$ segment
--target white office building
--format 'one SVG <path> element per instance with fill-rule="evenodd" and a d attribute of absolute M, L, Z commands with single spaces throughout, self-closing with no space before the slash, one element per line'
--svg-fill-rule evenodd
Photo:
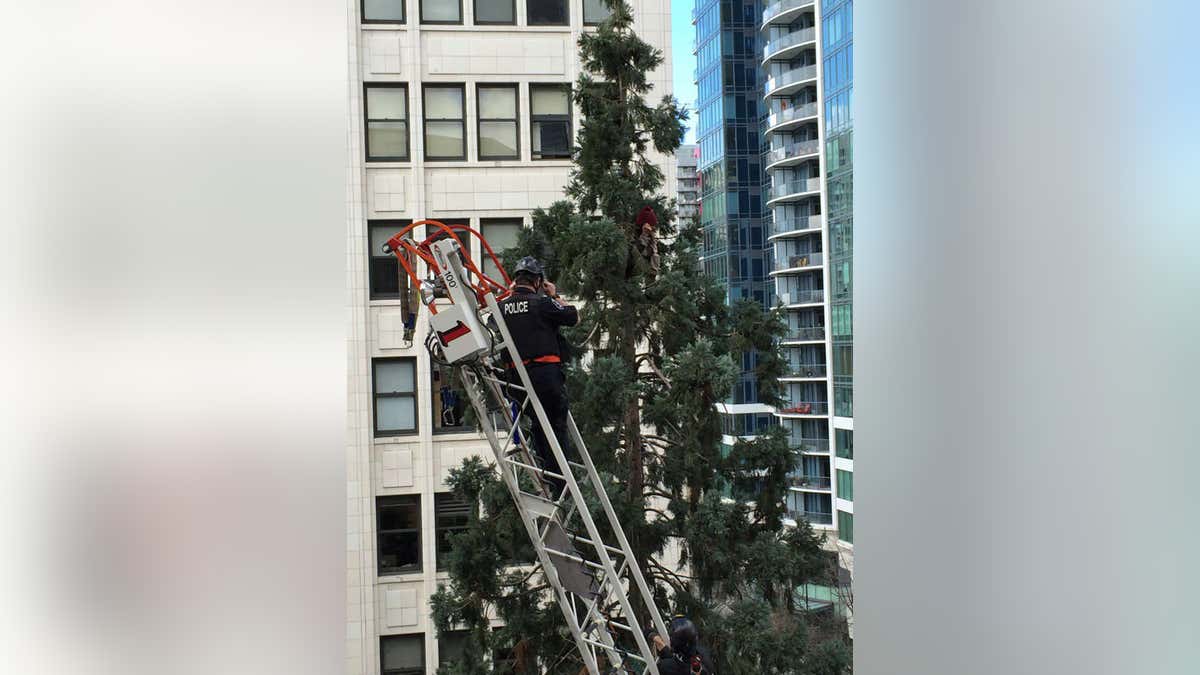
<path fill-rule="evenodd" d="M 487 445 L 464 421 L 465 399 L 454 391 L 446 373 L 432 366 L 423 347 L 424 318 L 395 259 L 384 255 L 379 245 L 407 224 L 424 218 L 471 225 L 499 250 L 512 243 L 532 210 L 560 199 L 570 171 L 569 151 L 580 118 L 569 102 L 569 87 L 581 72 L 575 41 L 608 11 L 599 0 L 357 0 L 349 4 L 349 137 L 347 197 L 348 340 L 347 511 L 347 675 L 435 674 L 440 658 L 454 649 L 453 639 L 438 643 L 427 602 L 445 576 L 439 569 L 439 537 L 463 521 L 463 509 L 445 490 L 447 471 L 472 454 L 491 455 Z M 651 101 L 670 91 L 670 3 L 666 0 L 633 0 L 638 35 L 663 51 L 666 60 L 653 78 Z M 667 190 L 676 185 L 674 157 L 661 157 Z"/>

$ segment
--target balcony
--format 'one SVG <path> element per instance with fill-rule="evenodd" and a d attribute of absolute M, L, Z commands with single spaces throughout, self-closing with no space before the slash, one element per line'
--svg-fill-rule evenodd
<path fill-rule="evenodd" d="M 810 103 L 769 114 L 767 121 L 767 133 L 788 131 L 809 120 L 815 121 L 818 114 L 817 104 Z"/>
<path fill-rule="evenodd" d="M 810 178 L 776 185 L 771 188 L 768 197 L 768 207 L 776 202 L 796 200 L 817 195 L 821 192 L 821 178 Z"/>
<path fill-rule="evenodd" d="M 806 28 L 771 40 L 766 43 L 763 50 L 763 63 L 776 58 L 782 60 L 790 59 L 804 48 L 815 46 L 816 36 L 815 28 Z"/>
<path fill-rule="evenodd" d="M 820 268 L 823 263 L 823 254 L 818 252 L 788 256 L 785 267 L 770 272 L 770 276 L 775 276 L 804 270 L 809 268 L 816 269 Z"/>
<path fill-rule="evenodd" d="M 817 158 L 820 150 L 820 142 L 816 140 L 811 140 L 793 143 L 770 150 L 767 154 L 766 161 L 766 170 L 781 167 L 795 165 L 808 160 Z"/>
<path fill-rule="evenodd" d="M 823 341 L 825 338 L 825 331 L 824 327 L 808 327 L 804 328 L 793 328 L 781 338 L 781 342 Z"/>
<path fill-rule="evenodd" d="M 793 475 L 788 477 L 789 486 L 794 488 L 814 490 L 831 490 L 831 476 L 815 476 Z"/>
<path fill-rule="evenodd" d="M 786 24 L 791 22 L 804 11 L 813 8 L 815 0 L 782 0 L 766 6 L 762 16 L 763 27 L 774 24 Z"/>
<path fill-rule="evenodd" d="M 793 511 L 788 514 L 798 520 L 803 519 L 815 525 L 831 525 L 833 521 L 832 513 L 809 511 Z"/>
<path fill-rule="evenodd" d="M 822 225 L 821 214 L 804 217 L 780 219 L 772 222 L 768 239 L 773 240 L 779 238 L 800 236 L 807 234 L 819 233 Z"/>
<path fill-rule="evenodd" d="M 780 379 L 822 379 L 826 377 L 827 373 L 827 366 L 824 364 L 790 364 L 787 373 Z"/>
<path fill-rule="evenodd" d="M 792 69 L 775 76 L 768 77 L 764 84 L 764 97 L 789 95 L 809 84 L 814 84 L 817 76 L 817 70 L 815 64 Z"/>
<path fill-rule="evenodd" d="M 778 415 L 787 417 L 794 416 L 823 416 L 828 414 L 828 402 L 824 401 L 814 401 L 810 402 L 800 401 L 785 401 L 782 407 L 776 411 Z"/>
<path fill-rule="evenodd" d="M 792 290 L 777 293 L 780 302 L 786 306 L 793 307 L 809 304 L 819 304 L 824 302 L 824 296 L 823 289 L 815 290 Z"/>
<path fill-rule="evenodd" d="M 791 447 L 798 450 L 802 453 L 811 454 L 829 454 L 830 451 L 828 439 L 801 439 L 791 438 L 790 443 Z"/>

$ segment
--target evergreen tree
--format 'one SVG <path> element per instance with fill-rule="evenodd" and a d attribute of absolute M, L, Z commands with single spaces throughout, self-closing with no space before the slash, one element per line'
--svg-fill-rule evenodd
<path fill-rule="evenodd" d="M 796 458 L 780 428 L 723 453 L 721 421 L 714 407 L 732 392 L 743 352 L 756 351 L 759 397 L 765 404 L 778 402 L 783 364 L 775 343 L 785 327 L 779 315 L 747 300 L 727 306 L 723 290 L 702 272 L 698 253 L 702 234 L 696 222 L 676 228 L 674 202 L 661 193 L 664 177 L 650 153 L 672 154 L 682 141 L 686 114 L 670 96 L 648 106 L 649 74 L 662 63 L 662 54 L 635 35 L 630 7 L 621 0 L 611 0 L 611 18 L 578 40 L 584 70 L 572 94 L 582 113 L 567 198 L 533 214 L 533 226 L 505 256 L 506 267 L 525 254 L 537 256 L 564 293 L 580 301 L 581 323 L 566 333 L 569 341 L 589 353 L 567 371 L 573 414 L 599 471 L 616 477 L 611 498 L 645 575 L 655 588 L 662 612 L 681 611 L 695 620 L 723 675 L 839 675 L 850 668 L 843 626 L 808 614 L 794 594 L 805 583 L 830 583 L 828 557 L 810 526 L 783 527 L 785 483 Z M 484 657 L 498 649 L 516 651 L 519 673 L 577 674 L 582 666 L 559 611 L 539 574 L 507 566 L 528 545 L 509 496 L 489 465 L 473 458 L 451 474 L 450 485 L 464 499 L 484 505 L 454 542 L 448 565 L 451 581 L 433 599 L 434 620 L 440 633 L 455 627 L 469 630 L 463 663 L 441 669 L 444 675 L 490 673 Z M 680 545 L 681 567 L 659 562 L 670 541 Z M 645 206 L 652 210 L 657 227 L 645 228 Z M 493 615 L 504 627 L 491 629 Z"/>

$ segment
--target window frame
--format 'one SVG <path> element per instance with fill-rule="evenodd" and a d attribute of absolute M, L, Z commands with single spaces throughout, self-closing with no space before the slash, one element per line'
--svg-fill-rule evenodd
<path fill-rule="evenodd" d="M 473 10 L 473 25 L 517 25 L 516 0 L 509 0 L 511 8 L 512 21 L 502 21 L 478 20 L 478 8 L 480 0 L 473 0 L 472 6 Z"/>
<path fill-rule="evenodd" d="M 570 159 L 572 155 L 574 135 L 573 122 L 573 107 L 572 94 L 573 90 L 570 83 L 530 83 L 529 88 L 530 112 L 529 124 L 530 132 L 530 157 L 533 161 Z M 546 156 L 543 152 L 534 152 L 534 122 L 546 122 L 563 121 L 564 117 L 567 124 L 567 150 L 565 155 L 558 155 Z M 535 89 L 553 89 L 565 89 L 567 94 L 567 114 L 535 115 L 533 102 Z"/>
<path fill-rule="evenodd" d="M 401 300 L 408 290 L 404 285 L 409 279 L 394 254 L 383 254 L 380 250 L 368 250 L 368 288 L 369 300 Z M 375 268 L 377 260 L 394 260 L 397 269 L 398 285 L 398 291 L 394 294 L 384 294 L 376 291 L 375 284 Z M 373 230 L 378 227 L 384 227 L 395 226 L 397 232 L 411 224 L 411 220 L 403 219 L 369 219 L 367 223 L 367 240 L 369 249 L 371 246 Z"/>
<path fill-rule="evenodd" d="M 447 535 L 464 531 L 469 527 L 473 508 L 471 504 L 461 500 L 452 492 L 434 492 L 435 571 L 440 572 L 446 569 L 443 561 L 444 552 L 448 552 L 449 540 Z M 465 515 L 466 521 L 461 524 L 450 525 L 442 522 L 443 517 L 456 517 Z M 455 511 L 451 513 L 443 514 L 443 509 L 447 507 Z M 443 542 L 446 546 L 446 551 L 443 551 Z"/>
<path fill-rule="evenodd" d="M 561 23 L 557 22 L 536 22 L 531 19 L 531 14 L 529 10 L 529 2 L 537 0 L 525 0 L 526 4 L 526 25 L 531 26 L 570 26 L 571 16 L 571 2 L 568 0 L 561 0 L 564 7 L 564 19 Z"/>
<path fill-rule="evenodd" d="M 411 144 L 411 101 L 408 83 L 396 82 L 364 82 L 362 101 L 364 128 L 364 148 L 365 162 L 411 162 L 412 151 Z M 369 89 L 403 89 L 405 93 L 405 116 L 404 120 L 405 128 L 405 154 L 401 156 L 388 156 L 372 157 L 370 143 L 370 125 L 372 121 L 379 122 L 393 122 L 398 120 L 390 119 L 371 119 L 368 100 L 368 93 Z"/>
<path fill-rule="evenodd" d="M 398 436 L 409 436 L 418 434 L 420 429 L 420 412 L 417 385 L 417 359 L 413 357 L 382 357 L 371 359 L 372 395 L 372 417 L 373 433 L 375 438 Z M 378 403 L 379 398 L 411 398 L 413 402 L 414 418 L 412 430 L 381 430 L 379 426 Z M 413 384 L 411 393 L 389 393 L 381 394 L 377 391 L 378 371 L 379 364 L 387 362 L 400 362 L 409 360 L 413 365 Z"/>
<path fill-rule="evenodd" d="M 524 218 L 518 217 L 480 217 L 478 230 L 481 235 L 486 240 L 487 236 L 485 229 L 492 226 L 507 225 L 518 225 L 518 240 L 522 230 L 526 229 L 526 224 Z M 481 250 L 479 264 L 481 271 L 492 261 L 485 250 Z M 507 248 L 498 249 L 493 245 L 494 254 L 503 261 L 503 253 L 509 249 Z M 500 279 L 494 279 L 497 281 L 503 281 Z"/>
<path fill-rule="evenodd" d="M 379 577 L 419 574 L 423 572 L 423 549 L 422 494 L 406 494 L 404 495 L 385 495 L 377 496 L 375 502 L 376 550 L 376 570 Z M 384 569 L 382 560 L 383 544 L 383 538 L 385 534 L 405 534 L 415 532 L 416 552 L 416 561 L 413 565 L 395 568 Z M 383 507 L 396 508 L 402 505 L 415 507 L 417 528 L 384 529 L 380 527 L 380 513 Z"/>
<path fill-rule="evenodd" d="M 401 17 L 400 21 L 383 19 L 367 19 L 365 9 L 366 0 L 360 0 L 360 22 L 363 24 L 382 24 L 407 25 L 407 0 L 401 0 Z"/>
<path fill-rule="evenodd" d="M 427 667 L 427 656 L 424 637 L 424 633 L 411 633 L 405 634 L 381 635 L 379 639 L 379 662 L 381 675 L 424 675 Z M 421 660 L 421 665 L 419 669 L 406 668 L 402 669 L 384 669 L 384 641 L 389 640 L 411 640 L 420 646 Z"/>
<path fill-rule="evenodd" d="M 520 130 L 520 88 L 518 83 L 501 83 L 480 82 L 476 84 L 476 121 L 477 157 L 479 161 L 521 160 Z M 513 122 L 515 131 L 515 154 L 502 156 L 484 156 L 481 128 L 484 121 L 489 122 Z M 509 89 L 513 90 L 515 106 L 513 118 L 482 118 L 481 92 L 485 89 Z"/>
<path fill-rule="evenodd" d="M 448 21 L 426 20 L 424 17 L 424 4 L 426 0 L 418 0 L 419 25 L 464 25 L 464 5 L 463 0 L 455 0 L 458 5 L 458 21 Z"/>
<path fill-rule="evenodd" d="M 608 8 L 608 12 L 605 17 L 597 21 L 589 21 L 587 13 L 587 0 L 582 0 L 581 5 L 581 14 L 583 21 L 583 25 L 589 27 L 593 27 L 601 25 L 606 20 L 612 16 L 612 12 L 611 8 Z M 607 8 L 603 0 L 598 0 L 601 4 Z"/>
<path fill-rule="evenodd" d="M 467 107 L 465 83 L 438 83 L 423 83 L 422 88 L 422 135 L 424 160 L 429 162 L 448 161 L 463 161 L 467 160 L 468 144 L 468 139 L 466 135 L 466 127 Z M 462 130 L 462 154 L 457 156 L 433 156 L 429 155 L 428 130 L 428 110 L 425 95 L 430 89 L 456 89 L 460 92 L 460 111 L 461 117 L 457 120 Z M 449 119 L 434 119 L 435 122 L 450 122 L 455 120 Z"/>

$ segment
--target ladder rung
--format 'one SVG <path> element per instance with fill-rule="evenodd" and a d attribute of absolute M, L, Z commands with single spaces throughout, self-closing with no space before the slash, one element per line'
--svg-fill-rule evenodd
<path fill-rule="evenodd" d="M 544 549 L 549 553 L 599 570 L 603 571 L 604 567 L 596 563 L 592 562 L 578 556 L 546 547 L 548 548 Z"/>
<path fill-rule="evenodd" d="M 611 647 L 587 637 L 583 635 L 582 640 L 588 644 L 601 649 L 614 651 L 623 657 L 627 657 L 645 663 L 644 659 L 636 653 L 614 646 Z"/>
<path fill-rule="evenodd" d="M 564 476 L 560 474 L 543 469 L 508 458 L 504 461 L 516 465 L 534 472 L 540 475 L 548 476 L 565 480 Z"/>
<path fill-rule="evenodd" d="M 608 552 L 622 556 L 622 567 L 618 569 L 618 575 L 623 571 L 623 567 L 625 563 L 624 555 L 624 551 L 618 548 L 610 546 L 606 544 L 601 544 Z M 586 537 L 568 532 L 566 534 L 574 540 L 585 543 L 594 547 L 595 545 L 592 540 Z"/>

